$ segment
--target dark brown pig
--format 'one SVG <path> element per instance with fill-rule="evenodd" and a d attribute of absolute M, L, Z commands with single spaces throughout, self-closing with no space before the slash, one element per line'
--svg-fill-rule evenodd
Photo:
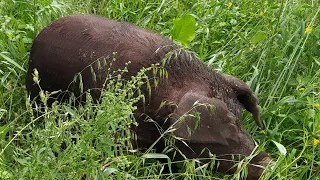
<path fill-rule="evenodd" d="M 220 162 L 219 171 L 234 173 L 234 162 L 230 161 L 233 155 L 239 155 L 241 159 L 255 152 L 255 145 L 253 140 L 247 133 L 242 125 L 242 107 L 251 112 L 259 127 L 264 128 L 259 118 L 259 107 L 251 89 L 242 81 L 232 76 L 219 74 L 201 62 L 194 56 L 183 50 L 168 39 L 155 33 L 124 22 L 118 22 L 97 16 L 89 15 L 74 15 L 57 20 L 43 29 L 34 41 L 32 46 L 26 82 L 27 88 L 32 99 L 39 99 L 39 86 L 34 83 L 33 76 L 34 69 L 38 69 L 41 89 L 50 92 L 59 90 L 72 93 L 79 98 L 83 92 L 90 89 L 94 99 L 98 99 L 107 75 L 107 68 L 98 68 L 97 62 L 103 58 L 109 63 L 112 58 L 116 58 L 109 70 L 114 72 L 127 66 L 128 72 L 124 74 L 123 78 L 129 78 L 135 75 L 143 67 L 149 67 L 153 64 L 160 63 L 165 59 L 164 67 L 168 74 L 168 78 L 162 78 L 156 88 L 152 86 L 151 95 L 147 89 L 141 89 L 147 98 L 145 104 L 139 103 L 135 115 L 137 121 L 139 125 L 133 128 L 138 138 L 137 145 L 142 148 L 147 148 L 161 136 L 154 123 L 145 121 L 146 116 L 151 118 L 165 130 L 169 128 L 176 128 L 174 135 L 183 139 L 188 146 L 180 141 L 176 141 L 176 145 L 187 158 L 209 158 L 209 152 L 227 160 Z M 265 152 L 261 152 L 249 162 L 263 167 L 248 165 L 248 179 L 257 179 L 261 176 L 263 169 L 271 159 Z M 83 89 L 79 89 L 79 84 L 73 83 L 74 78 L 77 73 L 81 73 Z M 69 95 L 65 93 L 61 93 L 49 100 L 49 104 L 56 100 L 61 101 Z M 198 120 L 187 113 L 200 112 Z M 163 143 L 158 143 L 156 148 L 163 149 Z M 162 106 L 164 101 L 171 105 Z M 96 72 L 94 79 L 92 70 Z M 130 60 L 132 64 L 126 65 Z M 208 149 L 201 153 L 204 148 Z"/>

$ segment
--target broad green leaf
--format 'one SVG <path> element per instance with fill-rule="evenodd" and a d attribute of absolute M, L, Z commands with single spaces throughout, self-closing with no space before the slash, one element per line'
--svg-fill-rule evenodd
<path fill-rule="evenodd" d="M 171 30 L 171 34 L 173 39 L 177 41 L 182 43 L 183 45 L 188 46 L 190 45 L 191 41 L 195 38 L 196 22 L 195 18 L 192 15 L 188 14 L 186 15 L 185 15 L 180 18 L 175 19 L 174 21 L 174 25 Z"/>
<path fill-rule="evenodd" d="M 10 172 L 3 170 L 1 170 L 0 173 L 0 178 L 3 179 L 12 179 L 13 177 L 13 176 Z"/>
<path fill-rule="evenodd" d="M 63 105 L 63 106 L 68 113 L 72 116 L 76 117 L 80 117 L 79 116 L 76 111 L 67 106 Z"/>
<path fill-rule="evenodd" d="M 4 124 L 6 125 L 0 126 L 0 140 L 4 140 L 6 137 L 6 135 L 11 128 L 8 124 Z M 1 111 L 4 109 L 0 109 L 0 120 L 2 117 Z"/>
<path fill-rule="evenodd" d="M 118 170 L 114 168 L 108 167 L 104 169 L 103 173 L 107 176 L 109 176 L 113 173 L 117 172 Z"/>
<path fill-rule="evenodd" d="M 282 155 L 286 155 L 287 151 L 285 147 L 281 144 L 273 140 L 271 141 L 275 144 Z"/>
<path fill-rule="evenodd" d="M 316 64 L 320 66 L 320 60 L 316 60 L 318 59 L 314 57 L 312 57 Z M 319 42 L 320 42 L 320 41 L 319 40 Z M 320 43 L 319 44 L 320 46 Z"/>
<path fill-rule="evenodd" d="M 28 159 L 23 158 L 25 159 L 17 158 L 15 160 L 22 165 L 25 165 L 29 163 L 27 160 Z"/>
<path fill-rule="evenodd" d="M 26 72 L 26 70 L 21 66 L 13 60 L 7 56 L 2 53 L 0 53 L 0 56 L 4 59 L 11 64 L 12 64 L 16 67 L 23 71 L 24 72 Z"/>
<path fill-rule="evenodd" d="M 286 96 L 282 98 L 278 103 L 278 105 L 282 105 L 286 104 L 290 103 L 288 104 L 293 103 L 295 103 L 300 102 L 293 96 Z"/>
<path fill-rule="evenodd" d="M 171 164 L 171 160 L 167 155 L 158 153 L 146 153 L 148 154 L 144 154 L 142 157 L 142 158 L 151 159 L 167 159 L 168 163 L 169 170 L 172 174 Z"/>
<path fill-rule="evenodd" d="M 141 157 L 148 159 L 170 159 L 167 155 L 158 153 L 147 153 L 149 154 L 145 154 Z"/>
<path fill-rule="evenodd" d="M 259 31 L 252 37 L 251 41 L 255 44 L 256 44 L 262 41 L 266 38 L 266 32 L 260 31 Z"/>

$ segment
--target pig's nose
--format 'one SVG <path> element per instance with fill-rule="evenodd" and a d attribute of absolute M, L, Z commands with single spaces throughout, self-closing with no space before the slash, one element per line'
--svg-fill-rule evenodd
<path fill-rule="evenodd" d="M 260 178 L 264 172 L 265 168 L 271 164 L 273 163 L 272 159 L 266 152 L 262 151 L 255 157 L 250 161 L 250 164 L 248 170 L 248 175 L 247 179 L 250 180 L 256 180 Z"/>

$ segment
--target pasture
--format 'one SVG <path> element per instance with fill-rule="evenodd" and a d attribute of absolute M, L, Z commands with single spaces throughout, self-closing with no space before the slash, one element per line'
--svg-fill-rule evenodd
<path fill-rule="evenodd" d="M 216 162 L 202 164 L 197 160 L 173 162 L 164 153 L 156 153 L 152 148 L 143 153 L 133 148 L 130 139 L 135 136 L 129 130 L 130 125 L 135 123 L 132 112 L 137 108 L 133 105 L 142 97 L 128 97 L 125 93 L 136 91 L 137 85 L 146 78 L 142 73 L 124 87 L 116 81 L 107 87 L 103 95 L 103 101 L 98 106 L 92 103 L 89 96 L 87 103 L 76 108 L 71 104 L 54 104 L 51 108 L 37 109 L 28 98 L 25 85 L 25 79 L 32 42 L 41 30 L 55 19 L 72 14 L 97 14 L 116 20 L 129 22 L 174 39 L 189 51 L 194 52 L 199 59 L 215 70 L 238 77 L 247 83 L 259 98 L 261 109 L 261 118 L 266 128 L 260 131 L 249 113 L 244 113 L 244 127 L 259 145 L 259 149 L 268 152 L 275 162 L 260 179 L 320 179 L 320 14 L 320 2 L 312 0 L 282 1 L 272 0 L 261 1 L 249 0 L 244 1 L 170 0 L 115 0 L 111 1 L 103 0 L 64 0 L 60 1 L 48 0 L 1 0 L 0 6 L 0 179 L 123 179 L 127 178 L 148 179 L 180 178 L 187 179 L 241 179 L 245 174 L 245 161 L 238 164 L 239 171 L 231 175 L 211 171 Z M 195 28 L 186 34 L 194 32 L 194 38 L 190 41 L 175 36 L 173 28 L 177 26 L 177 19 L 190 14 L 195 20 Z M 171 173 L 165 171 L 165 164 L 176 164 L 179 168 L 179 172 Z M 50 93 L 42 95 L 44 100 L 50 96 Z M 166 160 L 161 163 L 156 158 Z"/>

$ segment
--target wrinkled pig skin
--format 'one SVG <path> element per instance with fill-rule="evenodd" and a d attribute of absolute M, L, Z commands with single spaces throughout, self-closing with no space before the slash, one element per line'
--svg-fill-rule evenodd
<path fill-rule="evenodd" d="M 185 51 L 168 39 L 162 36 L 129 23 L 119 22 L 93 15 L 73 15 L 56 20 L 41 31 L 34 41 L 32 46 L 26 80 L 27 89 L 31 98 L 39 102 L 39 86 L 33 81 L 34 68 L 39 72 L 40 85 L 42 90 L 50 92 L 61 90 L 66 93 L 57 94 L 47 101 L 49 105 L 54 101 L 64 101 L 71 92 L 83 102 L 78 82 L 73 81 L 76 74 L 81 72 L 83 91 L 90 90 L 93 99 L 98 99 L 109 68 L 111 72 L 128 67 L 128 72 L 123 75 L 126 80 L 135 75 L 142 67 L 149 67 L 153 64 L 160 63 L 167 56 L 165 67 L 169 77 L 161 79 L 157 87 L 151 86 L 151 95 L 146 87 L 141 88 L 146 98 L 146 103 L 138 102 L 135 117 L 139 125 L 133 128 L 137 136 L 137 145 L 141 148 L 147 148 L 161 136 L 154 123 L 145 121 L 146 117 L 151 118 L 165 130 L 172 125 L 176 128 L 173 135 L 184 138 L 189 147 L 177 140 L 175 144 L 187 158 L 209 158 L 208 151 L 201 153 L 205 147 L 213 154 L 231 160 L 231 155 L 249 156 L 255 149 L 254 141 L 245 131 L 242 124 L 242 107 L 251 112 L 259 127 L 263 128 L 259 115 L 259 107 L 251 89 L 242 81 L 232 76 L 218 73 L 201 62 L 193 55 Z M 264 166 L 272 159 L 265 152 L 261 152 L 249 162 Z M 248 179 L 257 179 L 262 175 L 263 168 L 248 165 Z M 233 173 L 235 170 L 233 161 L 221 161 L 218 170 L 224 172 Z M 109 63 L 113 57 L 117 60 L 110 66 L 102 68 L 97 65 L 97 60 L 105 59 Z M 195 123 L 197 120 L 185 115 L 194 111 L 200 112 L 198 127 Z M 163 149 L 164 142 L 156 144 L 157 149 Z M 95 72 L 97 80 L 93 80 L 91 66 Z M 163 102 L 170 102 L 171 105 L 159 106 Z M 174 55 L 168 56 L 172 51 Z M 126 65 L 130 60 L 131 64 Z M 149 77 L 153 78 L 150 72 Z"/>

